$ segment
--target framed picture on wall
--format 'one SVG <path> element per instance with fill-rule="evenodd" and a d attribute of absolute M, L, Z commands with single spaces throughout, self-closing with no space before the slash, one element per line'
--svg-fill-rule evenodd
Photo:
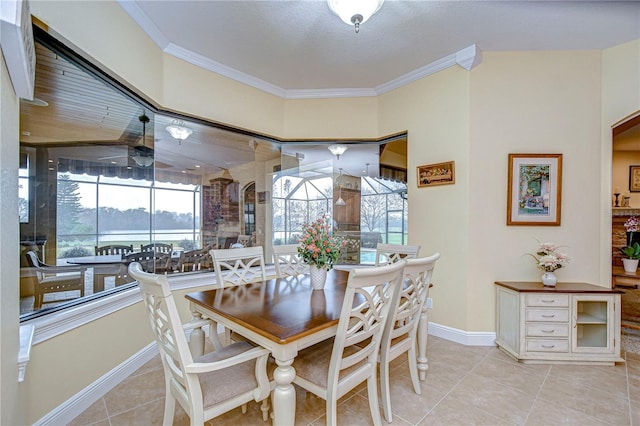
<path fill-rule="evenodd" d="M 455 183 L 455 161 L 451 161 L 447 162 L 420 166 L 417 167 L 417 175 L 418 187 L 426 187 L 440 185 L 451 184 Z"/>
<path fill-rule="evenodd" d="M 258 205 L 259 204 L 264 204 L 268 202 L 269 196 L 269 192 L 267 191 L 263 191 L 261 192 L 257 192 Z"/>
<path fill-rule="evenodd" d="M 507 197 L 507 225 L 536 226 L 559 226 L 561 221 L 561 188 L 562 166 L 562 154 L 509 154 L 508 184 Z"/>
<path fill-rule="evenodd" d="M 629 165 L 629 192 L 640 192 L 640 165 Z"/>

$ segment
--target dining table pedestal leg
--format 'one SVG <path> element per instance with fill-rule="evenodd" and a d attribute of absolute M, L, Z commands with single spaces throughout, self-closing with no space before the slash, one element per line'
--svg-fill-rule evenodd
<path fill-rule="evenodd" d="M 287 425 L 293 425 L 295 422 L 296 398 L 295 388 L 292 384 L 295 377 L 295 369 L 291 366 L 293 359 L 283 361 L 276 358 L 277 367 L 274 372 L 274 378 L 276 385 L 272 394 L 274 419 L 273 424 L 277 426 Z"/>
<path fill-rule="evenodd" d="M 417 366 L 419 373 L 419 377 L 422 381 L 426 380 L 426 375 L 428 368 L 427 348 L 428 328 L 428 322 L 427 307 L 426 304 L 422 309 L 418 326 L 417 335 L 417 343 L 418 349 Z"/>

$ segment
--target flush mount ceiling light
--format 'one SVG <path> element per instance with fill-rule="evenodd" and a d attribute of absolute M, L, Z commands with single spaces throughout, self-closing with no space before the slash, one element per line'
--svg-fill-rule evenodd
<path fill-rule="evenodd" d="M 354 25 L 356 34 L 357 32 L 358 34 L 360 25 L 365 22 L 374 14 L 378 11 L 384 2 L 384 0 L 326 0 L 331 11 L 339 17 L 344 22 L 349 25 Z"/>
<path fill-rule="evenodd" d="M 190 128 L 186 127 L 182 121 L 178 120 L 173 120 L 171 125 L 167 126 L 166 129 L 171 135 L 175 139 L 179 141 L 179 145 L 183 141 L 187 139 L 193 132 Z"/>
<path fill-rule="evenodd" d="M 335 144 L 328 146 L 329 151 L 339 159 L 340 157 L 348 148 L 346 145 L 340 144 Z"/>

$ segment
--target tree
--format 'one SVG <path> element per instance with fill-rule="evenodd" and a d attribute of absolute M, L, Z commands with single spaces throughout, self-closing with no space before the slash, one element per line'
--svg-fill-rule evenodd
<path fill-rule="evenodd" d="M 77 183 L 70 180 L 68 175 L 62 175 L 58 177 L 57 194 L 57 235 L 66 235 L 72 233 L 72 229 L 79 224 L 79 217 L 83 208 L 80 202 L 79 187 Z"/>
<path fill-rule="evenodd" d="M 384 232 L 384 223 L 386 215 L 386 195 L 365 195 L 361 197 L 361 225 L 371 232 L 378 230 Z"/>

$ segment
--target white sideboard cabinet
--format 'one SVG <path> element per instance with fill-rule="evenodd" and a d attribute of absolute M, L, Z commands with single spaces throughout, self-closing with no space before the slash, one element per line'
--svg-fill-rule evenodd
<path fill-rule="evenodd" d="M 625 362 L 620 356 L 620 345 L 621 291 L 583 283 L 559 283 L 554 287 L 546 287 L 537 282 L 508 282 L 500 281 L 496 283 L 496 344 L 506 353 L 524 363 L 569 363 L 613 365 L 617 362 Z"/>

